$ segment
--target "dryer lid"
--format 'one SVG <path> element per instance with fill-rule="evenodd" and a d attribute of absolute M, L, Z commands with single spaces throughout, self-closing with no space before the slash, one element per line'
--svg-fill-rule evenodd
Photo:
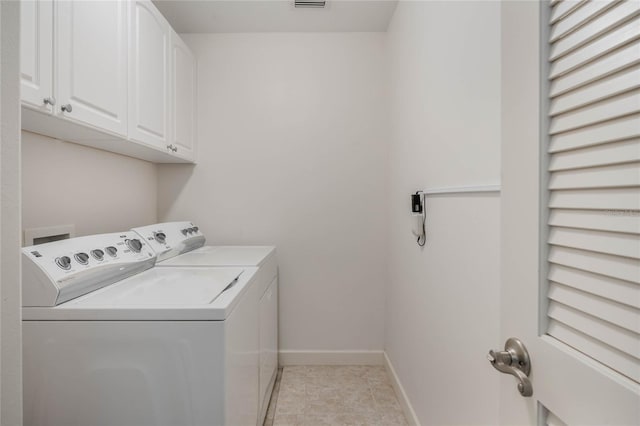
<path fill-rule="evenodd" d="M 275 246 L 205 246 L 198 249 L 164 261 L 155 265 L 158 266 L 262 266 L 269 257 L 275 255 Z"/>

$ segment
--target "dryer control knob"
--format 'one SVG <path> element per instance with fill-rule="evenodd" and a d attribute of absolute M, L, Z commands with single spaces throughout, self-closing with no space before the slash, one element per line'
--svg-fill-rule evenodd
<path fill-rule="evenodd" d="M 142 245 L 141 241 L 138 239 L 128 239 L 126 240 L 125 241 L 126 245 L 133 251 L 137 253 L 141 252 Z"/>
<path fill-rule="evenodd" d="M 91 254 L 95 259 L 100 261 L 103 260 L 104 256 L 104 251 L 100 249 L 95 249 L 90 252 Z"/>
<path fill-rule="evenodd" d="M 63 256 L 56 258 L 55 263 L 61 268 L 66 270 L 70 269 L 71 265 L 71 261 L 70 257 L 66 256 Z"/>
<path fill-rule="evenodd" d="M 162 232 L 156 232 L 158 233 L 154 233 L 154 237 L 157 242 L 161 243 L 165 243 L 166 239 L 166 234 Z"/>
<path fill-rule="evenodd" d="M 88 263 L 89 256 L 87 253 L 81 252 L 76 254 L 75 253 L 74 257 L 80 264 L 85 265 Z"/>
<path fill-rule="evenodd" d="M 115 257 L 117 255 L 117 251 L 118 251 L 116 247 L 112 246 L 109 246 L 105 248 L 105 250 L 111 257 Z"/>

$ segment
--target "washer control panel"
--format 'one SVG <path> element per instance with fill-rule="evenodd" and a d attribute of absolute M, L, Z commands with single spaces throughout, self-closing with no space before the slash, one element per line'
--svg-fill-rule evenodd
<path fill-rule="evenodd" d="M 206 240 L 203 234 L 198 227 L 191 222 L 167 222 L 132 229 L 140 236 L 140 238 L 149 244 L 156 254 L 159 262 L 198 248 L 203 246 Z"/>
<path fill-rule="evenodd" d="M 136 232 L 129 231 L 120 233 L 86 236 L 22 248 L 23 274 L 23 306 L 54 306 L 97 289 L 121 280 L 153 266 L 156 259 L 155 252 Z"/>

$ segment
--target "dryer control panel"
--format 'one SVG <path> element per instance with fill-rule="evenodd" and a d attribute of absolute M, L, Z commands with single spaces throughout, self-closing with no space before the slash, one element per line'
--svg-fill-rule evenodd
<path fill-rule="evenodd" d="M 54 306 L 118 281 L 152 267 L 155 263 L 156 257 L 154 252 L 148 244 L 133 231 L 119 233 L 95 235 L 57 241 L 23 248 L 22 253 L 23 274 L 22 283 L 22 294 L 23 306 Z"/>
<path fill-rule="evenodd" d="M 191 222 L 167 222 L 131 229 L 135 232 L 146 242 L 150 245 L 156 254 L 158 262 L 174 257 L 183 253 L 191 251 L 201 247 L 205 244 L 206 239 L 198 227 Z"/>

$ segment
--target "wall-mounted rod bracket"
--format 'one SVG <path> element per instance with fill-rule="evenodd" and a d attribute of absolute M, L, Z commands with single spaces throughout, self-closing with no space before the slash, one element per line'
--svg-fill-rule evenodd
<path fill-rule="evenodd" d="M 463 186 L 449 187 L 433 188 L 416 192 L 411 194 L 412 214 L 415 216 L 420 216 L 420 228 L 418 232 L 412 230 L 413 235 L 417 238 L 416 242 L 421 247 L 426 244 L 426 197 L 430 196 L 463 194 L 482 193 L 499 193 L 501 190 L 501 184 L 491 184 L 487 185 Z"/>

